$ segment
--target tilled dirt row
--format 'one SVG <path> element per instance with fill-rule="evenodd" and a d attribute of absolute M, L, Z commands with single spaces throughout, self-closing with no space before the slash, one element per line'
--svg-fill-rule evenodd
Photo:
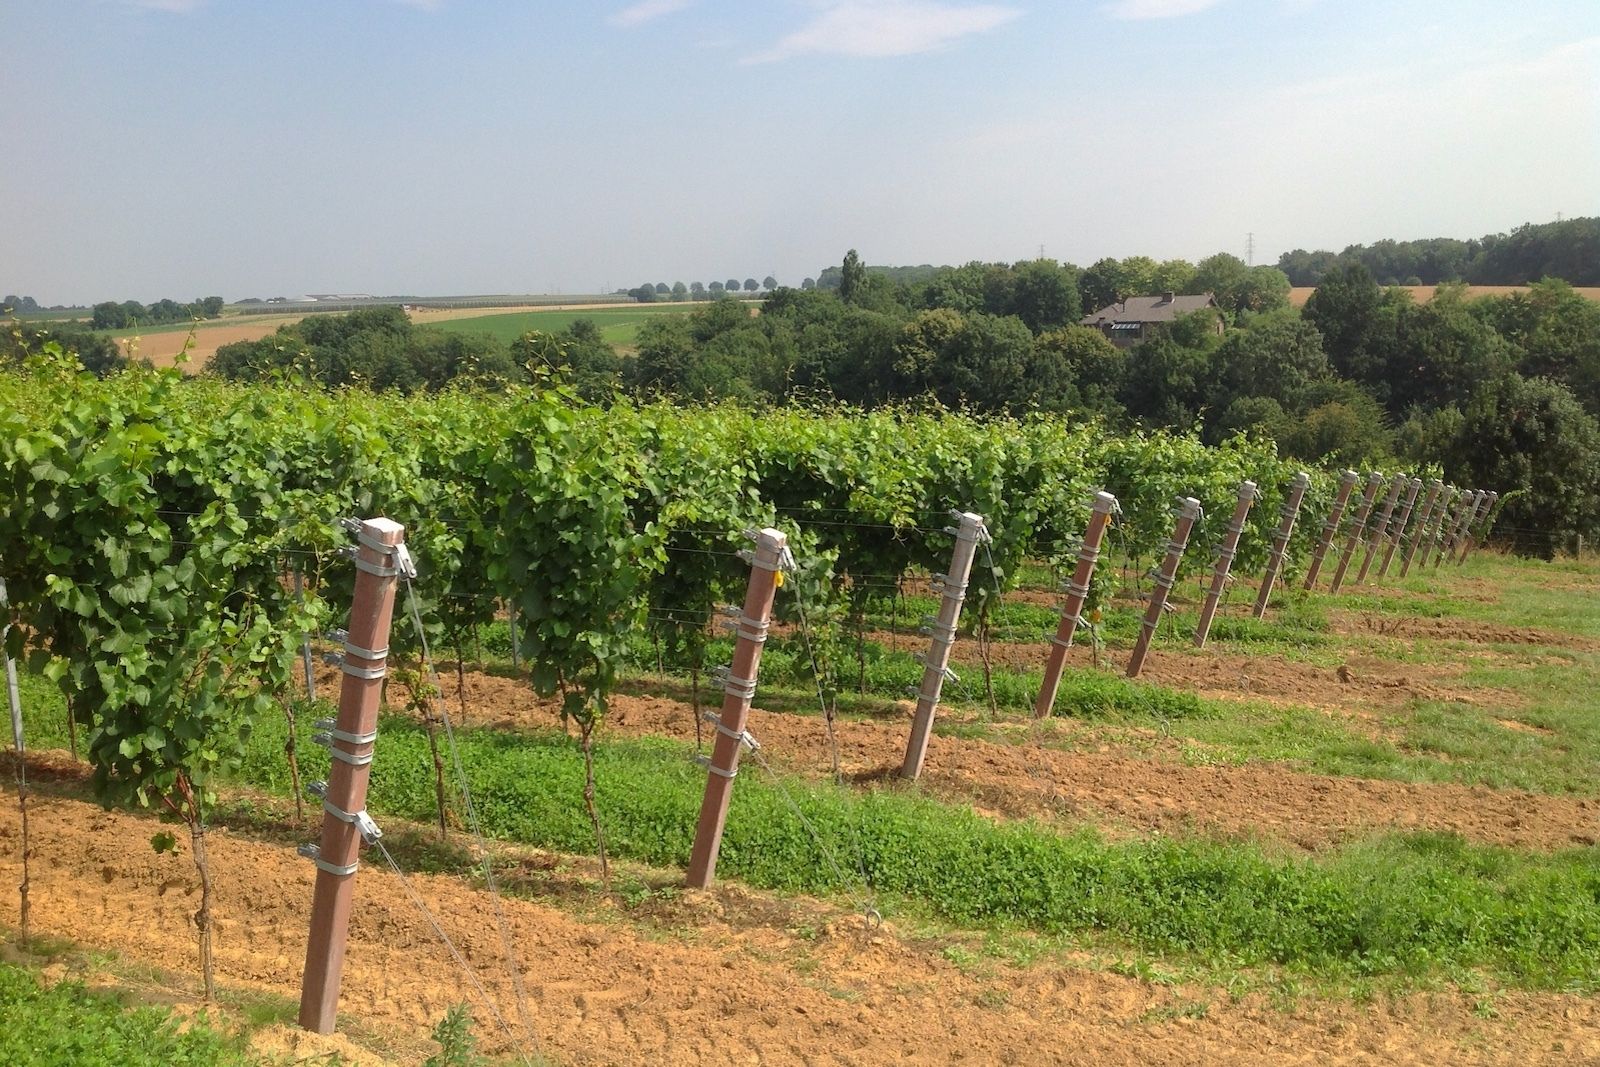
<path fill-rule="evenodd" d="M 1193 766 L 1111 752 L 1066 751 L 1041 745 L 1025 726 L 1017 728 L 1014 741 L 934 736 L 921 779 L 926 790 L 1007 817 L 1056 816 L 1095 822 L 1111 833 L 1190 830 L 1281 839 L 1314 849 L 1374 830 L 1432 830 L 1458 833 L 1471 840 L 1529 848 L 1552 849 L 1594 842 L 1600 800 L 1445 784 L 1415 784 L 1300 773 L 1273 766 Z M 807 773 L 828 774 L 832 757 L 825 724 L 819 716 L 769 712 L 755 708 L 749 726 L 773 764 Z M 467 673 L 465 722 L 507 729 L 547 727 L 556 721 L 555 704 L 536 699 L 524 681 L 479 673 Z M 849 720 L 836 723 L 841 769 L 857 781 L 893 781 L 904 753 L 908 722 Z M 620 694 L 612 698 L 607 728 L 619 734 L 695 737 L 692 707 L 677 700 Z M 449 704 L 458 715 L 453 675 L 445 680 Z"/>
<path fill-rule="evenodd" d="M 1164 988 L 1098 971 L 1053 964 L 972 974 L 893 934 L 842 919 L 804 936 L 749 920 L 763 900 L 734 890 L 683 897 L 682 929 L 659 941 L 626 921 L 583 921 L 549 905 L 518 899 L 502 901 L 542 1052 L 562 1064 L 704 1063 L 715 1064 L 1045 1063 L 1050 1064 L 1509 1064 L 1593 1062 L 1600 1058 L 1600 1006 L 1587 997 L 1506 993 L 1495 998 L 1493 1020 L 1477 1017 L 1473 998 L 1457 993 L 1421 994 L 1367 1006 L 1314 1002 L 1284 1014 L 1251 997 L 1235 1003 L 1206 990 Z M 114 952 L 123 959 L 180 971 L 193 967 L 193 874 L 187 855 L 156 855 L 147 843 L 156 821 L 72 800 L 39 796 L 33 806 L 33 919 L 35 930 Z M 417 1063 L 431 1048 L 425 1034 L 452 1004 L 476 999 L 470 984 L 438 943 L 396 877 L 369 860 L 360 871 L 343 986 L 342 1019 L 403 1049 L 400 1062 Z M 217 970 L 224 987 L 297 997 L 314 870 L 291 850 L 216 829 L 208 839 L 217 882 Z M 488 897 L 454 877 L 418 875 L 411 881 L 507 1018 L 517 1018 Z M 7 885 L 14 881 L 18 827 L 15 809 L 0 809 L 0 844 Z M 352 1046 L 278 1033 L 268 1039 L 296 1057 Z M 485 1052 L 506 1049 L 487 1020 L 479 1026 Z M 0 921 L 16 925 L 16 897 L 0 897 Z"/>

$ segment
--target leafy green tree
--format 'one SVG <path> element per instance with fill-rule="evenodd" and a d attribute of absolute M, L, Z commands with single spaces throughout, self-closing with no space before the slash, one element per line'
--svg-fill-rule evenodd
<path fill-rule="evenodd" d="M 1512 348 L 1517 370 L 1524 378 L 1545 377 L 1567 384 L 1592 414 L 1600 415 L 1600 302 L 1584 298 L 1563 281 L 1552 279 L 1536 282 L 1527 293 L 1513 293 L 1503 297 L 1489 297 L 1471 302 L 1468 309 L 1497 332 Z"/>
<path fill-rule="evenodd" d="M 657 296 L 664 296 L 669 295 L 671 291 L 671 287 L 664 282 L 659 282 L 654 284 L 654 291 Z"/>
<path fill-rule="evenodd" d="M 807 277 L 802 280 L 801 286 L 802 290 L 810 291 L 816 288 L 816 280 L 810 277 Z"/>
<path fill-rule="evenodd" d="M 747 278 L 744 283 L 744 290 L 750 292 L 755 292 L 760 288 L 760 284 L 753 278 Z"/>
<path fill-rule="evenodd" d="M 1075 270 L 1058 264 L 1053 260 L 1040 259 L 1017 264 L 1013 271 L 1014 281 L 1011 297 L 1011 305 L 1005 313 L 1014 314 L 1035 334 L 1076 323 L 1082 314 Z"/>
<path fill-rule="evenodd" d="M 1196 267 L 1184 259 L 1170 259 L 1158 263 L 1151 274 L 1149 292 L 1154 293 L 1172 292 L 1178 294 L 1191 294 L 1195 292 L 1194 284 L 1196 273 Z"/>
<path fill-rule="evenodd" d="M 1114 258 L 1109 257 L 1098 260 L 1083 272 L 1078 282 L 1085 314 L 1092 314 L 1107 306 L 1119 303 L 1134 295 L 1138 295 L 1138 281 L 1133 272 L 1125 268 L 1123 263 Z"/>
<path fill-rule="evenodd" d="M 1331 372 L 1318 329 L 1291 312 L 1254 324 L 1250 329 L 1230 331 L 1213 353 L 1209 408 L 1220 412 L 1238 397 L 1265 397 L 1273 399 L 1283 411 L 1302 411 L 1307 392 L 1314 383 L 1327 379 Z"/>
<path fill-rule="evenodd" d="M 731 278 L 724 283 L 724 291 L 731 294 L 737 293 L 740 288 L 740 284 L 737 279 Z"/>
<path fill-rule="evenodd" d="M 839 298 L 848 304 L 858 302 L 864 288 L 867 275 L 866 270 L 854 248 L 847 251 L 842 264 L 838 289 Z"/>
<path fill-rule="evenodd" d="M 1059 402 L 1052 402 L 1042 385 L 1039 406 L 1048 410 L 1086 410 L 1114 418 L 1121 418 L 1126 412 L 1118 399 L 1127 371 L 1127 354 L 1111 343 L 1099 330 L 1076 325 L 1069 325 L 1038 336 L 1035 343 L 1035 365 L 1028 377 L 1044 382 L 1056 381 L 1066 383 L 1066 387 L 1057 392 Z"/>
<path fill-rule="evenodd" d="M 1383 304 L 1383 294 L 1366 267 L 1357 263 L 1333 268 L 1326 272 L 1305 306 L 1302 316 L 1322 335 L 1323 347 L 1335 372 L 1342 376 L 1365 382 L 1377 380 L 1386 361 L 1386 347 L 1381 341 L 1380 315 Z"/>
<path fill-rule="evenodd" d="M 771 275 L 767 275 L 761 284 L 762 288 L 768 291 L 774 290 L 778 288 L 778 281 Z"/>
<path fill-rule="evenodd" d="M 107 301 L 94 305 L 92 310 L 91 323 L 93 328 L 105 330 L 125 329 L 133 325 L 124 306 L 114 301 Z"/>
<path fill-rule="evenodd" d="M 708 287 L 710 295 L 715 296 L 721 295 L 724 291 L 724 284 L 719 281 L 712 281 Z"/>
<path fill-rule="evenodd" d="M 1524 492 L 1503 494 L 1507 498 L 1501 522 L 1519 550 L 1547 556 L 1568 545 L 1577 533 L 1592 539 L 1600 532 L 1600 426 L 1565 385 L 1546 379 L 1526 379 L 1512 373 L 1489 383 L 1467 404 L 1458 436 L 1444 460 L 1446 477 L 1474 484 Z"/>
<path fill-rule="evenodd" d="M 698 281 L 691 283 L 690 290 L 693 299 L 699 300 L 704 298 L 706 291 L 706 286 L 701 282 Z"/>
<path fill-rule="evenodd" d="M 671 294 L 674 300 L 681 301 L 686 299 L 689 290 L 685 283 L 679 281 L 674 283 L 671 289 Z"/>

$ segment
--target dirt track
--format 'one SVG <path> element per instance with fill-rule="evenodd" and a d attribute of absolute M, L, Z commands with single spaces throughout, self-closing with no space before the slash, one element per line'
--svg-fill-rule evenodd
<path fill-rule="evenodd" d="M 1311 1002 L 1282 1013 L 1255 993 L 1236 1003 L 1215 991 L 1149 983 L 1079 966 L 1043 962 L 1022 970 L 1001 963 L 960 970 L 935 949 L 841 916 L 814 926 L 813 905 L 724 889 L 659 901 L 657 921 L 671 936 L 605 915 L 587 922 L 543 903 L 504 900 L 542 1051 L 562 1064 L 704 1063 L 777 1064 L 1183 1064 L 1574 1064 L 1600 1061 L 1600 1004 L 1587 997 L 1504 993 L 1492 998 L 1493 1018 L 1480 1017 L 1473 997 L 1458 993 L 1419 994 L 1369 1005 Z M 156 822 L 76 801 L 40 796 L 34 806 L 33 922 L 36 930 L 112 951 L 126 961 L 192 972 L 195 893 L 188 856 L 156 855 L 147 844 Z M 360 872 L 343 987 L 343 1018 L 401 1050 L 399 1062 L 416 1063 L 430 1052 L 426 1032 L 450 1005 L 475 997 L 393 875 L 369 860 Z M 289 849 L 218 830 L 209 839 L 217 880 L 217 970 L 222 986 L 297 998 L 313 869 Z M 454 877 L 418 875 L 412 881 L 507 1017 L 516 1018 L 488 899 Z M 276 1027 L 263 1040 L 297 1057 L 353 1046 Z M 15 874 L 16 812 L 6 804 L 0 823 L 7 885 Z M 491 1022 L 478 1026 L 484 1052 L 505 1049 Z M 0 896 L 0 921 L 16 925 L 16 896 Z"/>

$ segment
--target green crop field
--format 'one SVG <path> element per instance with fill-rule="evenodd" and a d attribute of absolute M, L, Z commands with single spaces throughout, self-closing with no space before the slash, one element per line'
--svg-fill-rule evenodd
<path fill-rule="evenodd" d="M 446 320 L 428 324 L 432 327 L 462 333 L 487 334 L 504 343 L 508 343 L 533 330 L 552 332 L 565 329 L 578 319 L 588 319 L 599 325 L 603 339 L 612 345 L 630 346 L 634 344 L 639 327 L 647 318 L 662 314 L 683 313 L 694 305 L 674 304 L 642 305 L 636 308 L 612 308 L 592 310 L 540 310 Z"/>

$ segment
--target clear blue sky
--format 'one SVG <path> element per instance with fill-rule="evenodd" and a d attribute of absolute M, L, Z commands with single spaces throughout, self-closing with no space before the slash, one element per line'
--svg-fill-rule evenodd
<path fill-rule="evenodd" d="M 1011 260 L 1047 255 L 1086 264 L 1101 256 L 1242 254 L 1253 230 L 1258 263 L 1294 247 L 1333 247 L 1385 237 L 1474 236 L 1563 215 L 1600 214 L 1600 0 L 996 0 L 841 0 L 542 2 L 538 0 L 6 0 L 0 10 L 0 82 L 7 160 L 0 172 L 0 288 L 49 303 L 212 294 L 562 292 L 767 275 L 795 284 L 855 246 L 871 264 Z"/>

